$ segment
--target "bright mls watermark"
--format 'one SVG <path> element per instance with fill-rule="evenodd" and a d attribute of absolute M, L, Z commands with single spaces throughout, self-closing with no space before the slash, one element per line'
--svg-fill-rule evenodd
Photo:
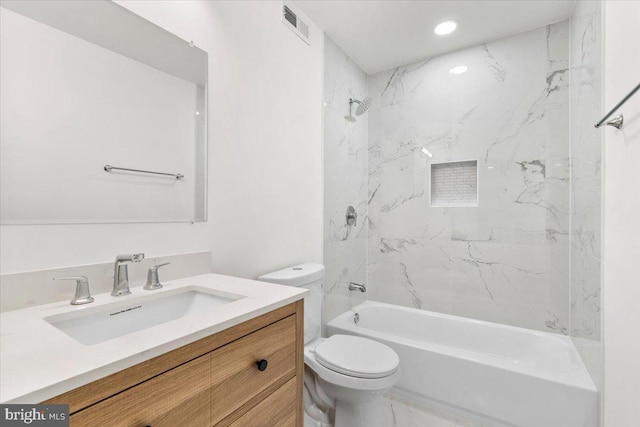
<path fill-rule="evenodd" d="M 51 405 L 4 404 L 0 405 L 0 426 L 4 427 L 23 426 L 52 427 L 69 427 L 69 405 L 63 405 L 59 404 Z"/>

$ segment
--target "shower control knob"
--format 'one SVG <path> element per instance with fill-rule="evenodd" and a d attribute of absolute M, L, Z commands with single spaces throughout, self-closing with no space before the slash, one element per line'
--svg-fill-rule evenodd
<path fill-rule="evenodd" d="M 268 365 L 268 361 L 265 359 L 263 359 L 256 362 L 259 371 L 264 371 L 266 370 Z"/>
<path fill-rule="evenodd" d="M 348 206 L 345 216 L 346 224 L 349 226 L 356 226 L 357 224 L 357 214 L 354 207 L 352 206 Z"/>

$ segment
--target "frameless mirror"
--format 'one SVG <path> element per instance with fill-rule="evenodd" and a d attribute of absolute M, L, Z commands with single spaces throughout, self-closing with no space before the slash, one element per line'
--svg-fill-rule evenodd
<path fill-rule="evenodd" d="M 0 10 L 0 191 L 0 220 L 2 224 L 96 223 L 206 221 L 206 133 L 207 53 L 111 1 L 3 1 Z"/>

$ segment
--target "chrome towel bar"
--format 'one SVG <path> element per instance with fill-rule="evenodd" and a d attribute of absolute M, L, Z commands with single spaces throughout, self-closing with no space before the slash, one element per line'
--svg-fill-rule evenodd
<path fill-rule="evenodd" d="M 181 174 L 180 173 L 176 174 L 160 172 L 143 170 L 126 168 L 116 167 L 110 165 L 106 165 L 105 164 L 104 169 L 106 172 L 110 172 L 114 170 L 128 171 L 135 172 L 151 174 L 159 175 L 168 176 L 174 177 L 179 180 L 185 177 Z"/>
<path fill-rule="evenodd" d="M 595 124 L 595 128 L 598 128 L 603 125 L 604 122 L 620 107 L 636 92 L 640 89 L 640 82 L 636 87 L 629 92 L 626 96 L 597 123 Z M 606 123 L 619 129 L 622 126 L 623 120 L 622 114 L 610 122 Z"/>

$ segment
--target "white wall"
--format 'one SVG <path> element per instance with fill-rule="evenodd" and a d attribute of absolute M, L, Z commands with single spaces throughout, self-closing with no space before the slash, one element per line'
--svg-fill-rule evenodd
<path fill-rule="evenodd" d="M 207 2 L 208 13 L 215 15 L 215 44 L 210 47 L 210 78 L 212 82 L 209 104 L 212 111 L 210 180 L 211 184 L 209 215 L 212 226 L 211 249 L 213 253 L 215 270 L 234 275 L 253 277 L 271 270 L 304 261 L 322 262 L 322 73 L 323 33 L 311 25 L 311 47 L 307 45 L 281 22 L 281 1 L 258 2 Z"/>
<path fill-rule="evenodd" d="M 637 271 L 640 258 L 640 157 L 640 93 L 636 93 L 618 112 L 624 115 L 624 127 L 620 130 L 605 126 L 604 157 L 604 270 L 603 274 L 605 383 L 604 388 L 604 427 L 637 427 L 640 419 L 640 300 L 640 276 Z M 628 1 L 606 1 L 604 11 L 605 63 L 605 109 L 611 108 L 632 88 L 639 83 L 640 69 L 640 2 Z"/>
<path fill-rule="evenodd" d="M 250 277 L 297 262 L 322 260 L 322 149 L 321 145 L 322 59 L 322 33 L 312 24 L 310 48 L 281 23 L 281 1 L 244 2 L 171 1 L 120 1 L 125 7 L 209 52 L 209 222 L 193 224 L 122 224 L 43 226 L 2 226 L 0 242 L 0 270 L 4 273 L 109 261 L 118 253 L 144 251 L 150 256 L 207 250 L 212 250 L 214 272 Z"/>

